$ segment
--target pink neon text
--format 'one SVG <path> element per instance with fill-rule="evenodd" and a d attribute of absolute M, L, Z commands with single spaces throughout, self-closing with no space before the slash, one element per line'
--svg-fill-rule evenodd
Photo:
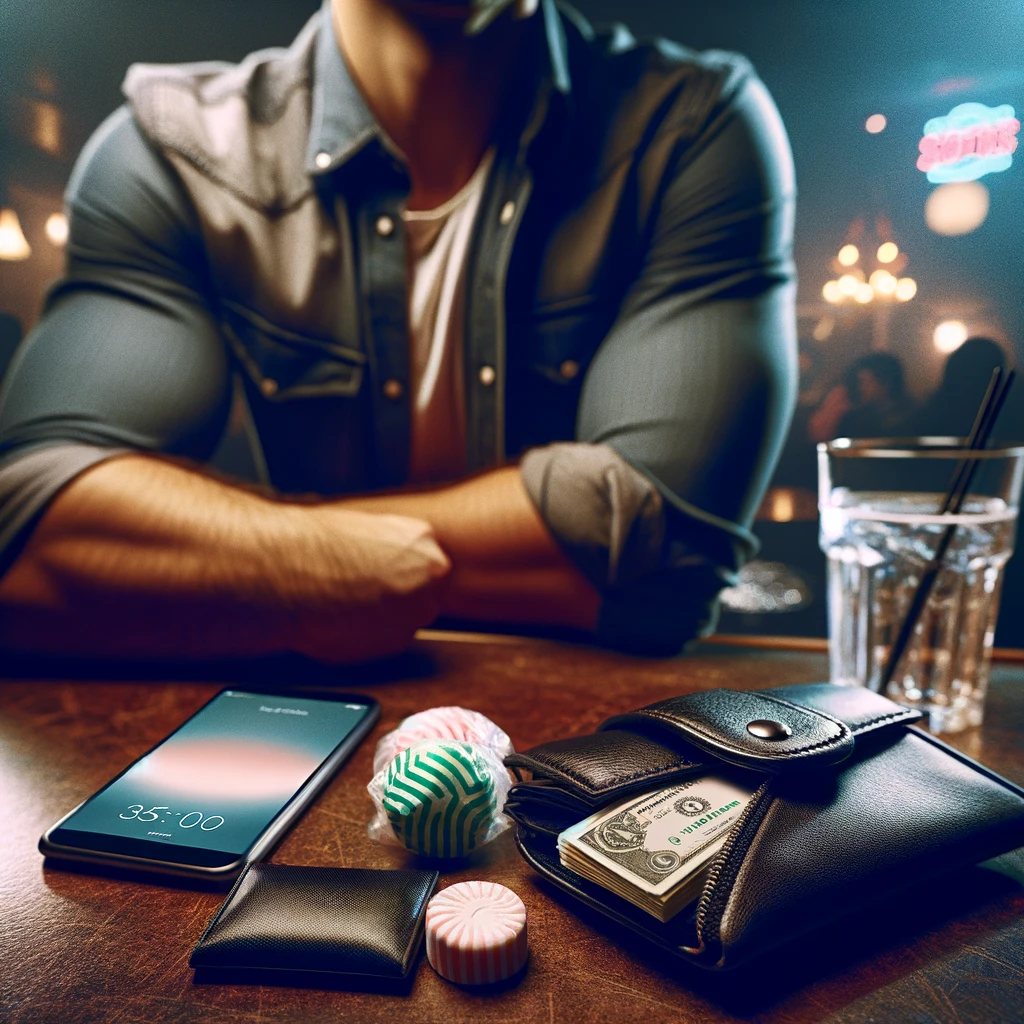
<path fill-rule="evenodd" d="M 962 129 L 924 135 L 919 144 L 920 156 L 917 161 L 918 169 L 926 172 L 939 165 L 953 164 L 970 155 L 984 157 L 1014 154 L 1018 143 L 1017 135 L 1021 123 L 1015 118 L 1007 118 L 993 124 L 978 124 Z"/>

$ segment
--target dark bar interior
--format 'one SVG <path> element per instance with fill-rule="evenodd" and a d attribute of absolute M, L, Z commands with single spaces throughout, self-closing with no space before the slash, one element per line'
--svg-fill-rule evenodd
<path fill-rule="evenodd" d="M 1024 1010 L 1024 561 L 1015 553 L 1024 467 L 1024 315 L 1022 311 L 1024 6 L 1014 0 L 843 4 L 562 0 L 3 0 L 0 22 L 0 809 L 7 828 L 0 1018 L 5 1021 L 548 1021 L 1021 1022 Z"/>

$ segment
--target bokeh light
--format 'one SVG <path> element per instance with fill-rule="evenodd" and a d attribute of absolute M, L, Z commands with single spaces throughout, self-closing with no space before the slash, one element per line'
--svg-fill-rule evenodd
<path fill-rule="evenodd" d="M 960 320 L 950 320 L 938 324 L 934 330 L 933 339 L 934 345 L 937 351 L 943 354 L 950 354 L 960 347 L 968 337 L 968 331 L 966 325 Z"/>
<path fill-rule="evenodd" d="M 838 254 L 838 262 L 844 266 L 852 266 L 858 261 L 860 253 L 857 247 L 852 244 L 846 244 L 840 250 Z"/>
<path fill-rule="evenodd" d="M 908 301 L 916 295 L 917 291 L 917 284 L 915 280 L 909 277 L 899 278 L 895 291 L 895 297 L 900 301 Z"/>
<path fill-rule="evenodd" d="M 815 325 L 813 332 L 813 336 L 816 341 L 822 342 L 828 339 L 834 331 L 836 324 L 835 319 L 830 316 L 823 316 Z"/>
<path fill-rule="evenodd" d="M 872 134 L 877 134 L 883 131 L 887 125 L 887 121 L 884 115 L 876 113 L 868 117 L 865 123 L 865 127 L 866 131 Z"/>
<path fill-rule="evenodd" d="M 894 294 L 897 288 L 897 280 L 888 270 L 880 269 L 873 272 L 869 279 L 870 284 L 876 293 L 883 295 L 890 295 Z"/>
<path fill-rule="evenodd" d="M 861 284 L 857 277 L 851 274 L 844 274 L 837 282 L 839 292 L 845 296 L 855 296 Z"/>
<path fill-rule="evenodd" d="M 31 248 L 23 233 L 18 216 L 13 209 L 7 208 L 0 210 L 0 260 L 18 261 L 26 259 L 31 255 Z"/>
<path fill-rule="evenodd" d="M 838 281 L 834 280 L 830 280 L 824 286 L 822 290 L 823 297 L 830 303 L 838 303 L 843 299 L 844 294 Z"/>
<path fill-rule="evenodd" d="M 47 236 L 51 243 L 58 247 L 62 246 L 67 242 L 69 231 L 68 219 L 64 213 L 54 213 L 47 220 L 45 224 L 45 231 Z"/>
<path fill-rule="evenodd" d="M 859 283 L 854 297 L 858 303 L 865 304 L 869 303 L 875 298 L 875 292 L 871 285 L 867 283 Z"/>
<path fill-rule="evenodd" d="M 880 263 L 888 264 L 894 261 L 899 254 L 898 246 L 893 242 L 889 241 L 882 244 L 877 251 L 877 258 Z"/>
<path fill-rule="evenodd" d="M 979 181 L 944 183 L 933 190 L 925 203 L 925 220 L 928 227 L 935 233 L 946 236 L 957 236 L 967 234 L 977 229 L 986 219 L 989 209 L 989 191 Z"/>

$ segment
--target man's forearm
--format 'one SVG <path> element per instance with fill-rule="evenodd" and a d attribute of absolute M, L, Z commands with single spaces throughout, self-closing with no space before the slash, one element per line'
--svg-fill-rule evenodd
<path fill-rule="evenodd" d="M 430 621 L 438 609 L 433 581 L 446 574 L 447 564 L 423 523 L 342 511 L 327 503 L 304 505 L 277 502 L 161 459 L 143 455 L 109 459 L 76 478 L 53 502 L 16 561 L 0 582 L 0 644 L 8 648 L 52 652 L 152 656 L 252 655 L 294 649 L 330 660 L 356 660 L 402 649 L 415 628 Z"/>
<path fill-rule="evenodd" d="M 442 597 L 442 614 L 479 621 L 560 625 L 589 630 L 596 626 L 601 596 L 558 547 L 527 494 L 517 467 L 505 467 L 468 480 L 431 490 L 349 498 L 340 501 L 342 507 L 412 516 L 430 523 L 441 546 L 452 560 L 452 573 Z"/>

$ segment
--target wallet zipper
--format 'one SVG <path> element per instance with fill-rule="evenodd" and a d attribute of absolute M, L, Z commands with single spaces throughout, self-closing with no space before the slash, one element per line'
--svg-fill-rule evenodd
<path fill-rule="evenodd" d="M 711 865 L 698 907 L 695 920 L 697 943 L 696 947 L 684 947 L 686 952 L 695 955 L 703 955 L 708 952 L 709 938 L 718 939 L 718 930 L 728 902 L 729 891 L 772 798 L 770 791 L 771 779 L 766 779 L 755 792 Z"/>

